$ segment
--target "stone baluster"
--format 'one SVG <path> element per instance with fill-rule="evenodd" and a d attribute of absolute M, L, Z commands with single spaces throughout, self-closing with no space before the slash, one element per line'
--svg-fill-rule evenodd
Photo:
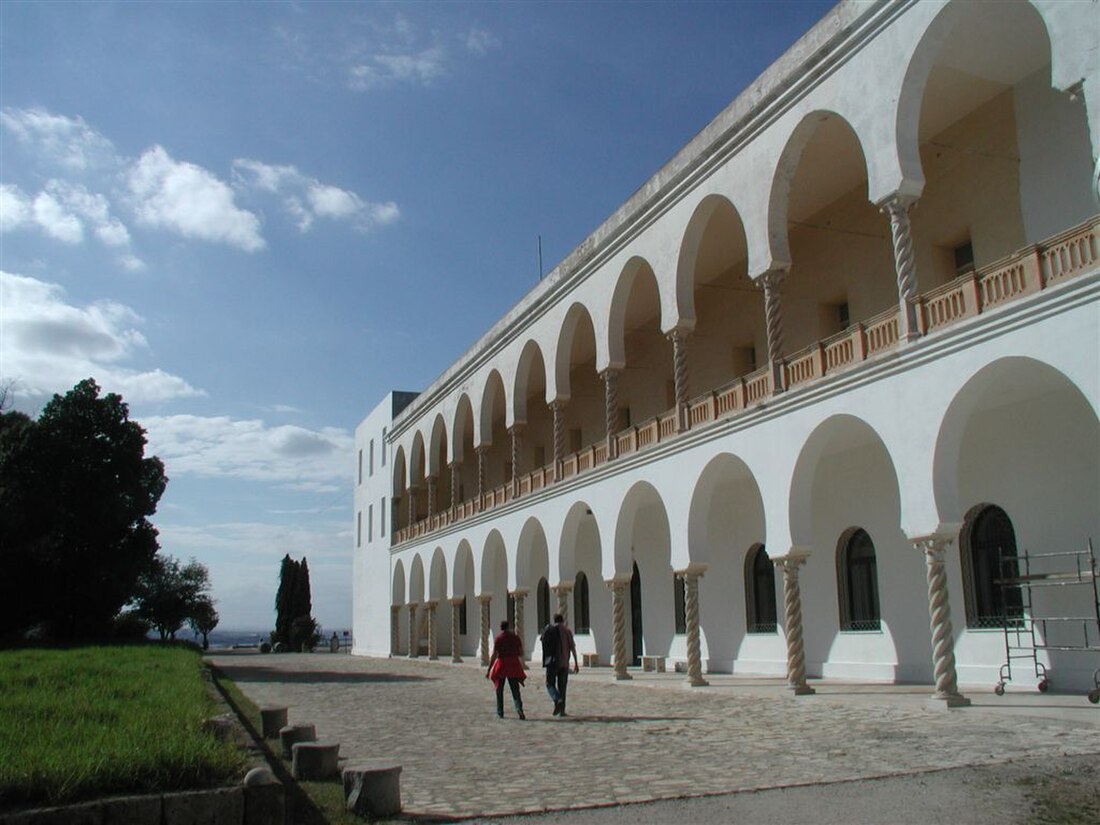
<path fill-rule="evenodd" d="M 426 479 L 427 497 L 427 517 L 431 518 L 436 512 L 437 476 L 431 475 Z"/>
<path fill-rule="evenodd" d="M 777 394 L 784 390 L 783 369 L 783 324 L 780 288 L 787 273 L 785 269 L 774 269 L 763 274 L 758 280 L 764 291 L 768 355 L 773 384 L 773 392 Z"/>
<path fill-rule="evenodd" d="M 784 625 L 787 643 L 788 661 L 788 685 L 795 695 L 806 695 L 816 693 L 806 682 L 802 613 L 799 580 L 799 567 L 807 561 L 808 553 L 796 553 L 792 551 L 787 556 L 774 559 L 774 564 L 782 570 L 784 579 Z"/>
<path fill-rule="evenodd" d="M 616 680 L 628 680 L 632 679 L 627 670 L 628 664 L 626 644 L 625 593 L 630 583 L 630 579 L 615 577 L 607 583 L 612 592 L 613 646 L 613 663 Z"/>
<path fill-rule="evenodd" d="M 565 430 L 564 413 L 566 402 L 558 400 L 553 402 L 549 405 L 552 413 L 554 476 L 555 480 L 560 480 L 562 476 L 562 463 L 565 457 Z"/>
<path fill-rule="evenodd" d="M 705 565 L 695 564 L 682 571 L 685 601 L 687 654 L 687 672 L 689 686 L 706 686 L 710 683 L 703 677 L 702 670 L 700 636 L 698 582 L 705 572 Z"/>
<path fill-rule="evenodd" d="M 890 219 L 900 312 L 899 334 L 902 340 L 911 341 L 919 337 L 919 328 L 916 312 L 917 282 L 910 221 L 908 212 L 915 199 L 910 196 L 895 194 L 884 201 L 881 206 L 882 211 L 886 212 Z"/>
<path fill-rule="evenodd" d="M 676 431 L 681 431 L 687 427 L 686 415 L 689 389 L 688 384 L 688 353 L 687 342 L 691 331 L 677 327 L 670 332 L 666 336 L 673 346 L 673 357 L 676 417 Z"/>
<path fill-rule="evenodd" d="M 951 620 L 945 566 L 946 551 L 953 538 L 939 533 L 912 539 L 915 547 L 925 555 L 931 633 L 932 639 L 935 691 L 929 702 L 929 706 L 950 708 L 969 706 L 971 702 L 958 691 L 953 630 Z"/>
<path fill-rule="evenodd" d="M 409 614 L 408 619 L 409 643 L 408 658 L 418 658 L 418 628 L 416 623 L 418 606 L 417 603 L 408 603 L 408 610 Z"/>
<path fill-rule="evenodd" d="M 480 604 L 480 649 L 481 665 L 488 667 L 491 655 L 490 648 L 491 637 L 490 636 L 490 614 L 491 594 L 483 594 L 478 596 L 478 600 Z"/>
<path fill-rule="evenodd" d="M 619 412 L 618 397 L 618 380 L 621 370 L 613 368 L 607 368 L 601 374 L 605 387 L 605 419 L 607 450 L 608 461 L 616 456 L 617 447 L 616 436 L 618 429 Z"/>
<path fill-rule="evenodd" d="M 462 597 L 450 599 L 452 610 L 451 633 L 451 646 L 452 656 L 451 661 L 454 663 L 462 663 L 460 639 L 461 613 L 464 602 Z"/>
<path fill-rule="evenodd" d="M 436 608 L 438 603 L 435 601 L 426 601 L 427 627 L 428 655 L 429 660 L 438 660 L 436 633 L 437 634 Z"/>

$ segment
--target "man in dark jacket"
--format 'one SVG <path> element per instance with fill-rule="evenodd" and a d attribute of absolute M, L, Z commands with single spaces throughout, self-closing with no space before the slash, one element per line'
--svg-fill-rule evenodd
<path fill-rule="evenodd" d="M 560 613 L 553 616 L 553 624 L 547 626 L 541 636 L 543 663 L 546 673 L 547 692 L 554 703 L 553 716 L 566 716 L 566 698 L 569 670 L 569 660 L 572 655 L 574 673 L 580 672 L 573 633 L 564 622 L 564 618 Z"/>

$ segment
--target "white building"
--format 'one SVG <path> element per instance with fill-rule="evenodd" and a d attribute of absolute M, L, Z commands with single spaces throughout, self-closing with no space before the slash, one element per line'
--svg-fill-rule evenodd
<path fill-rule="evenodd" d="M 1100 12 L 1095 1 L 842 2 L 735 100 L 416 400 L 389 397 L 357 430 L 361 475 L 356 489 L 355 652 L 368 655 L 486 656 L 490 628 L 512 614 L 530 650 L 549 613 L 564 608 L 584 654 L 625 678 L 642 657 L 663 657 L 700 685 L 708 672 L 785 675 L 796 692 L 807 691 L 806 676 L 931 683 L 946 706 L 960 701 L 957 683 L 993 686 L 1005 657 L 1004 624 L 1032 590 L 997 584 L 1000 555 L 1079 550 L 1100 539 L 1100 208 L 1096 159 L 1100 145 Z M 1091 687 L 1098 652 L 1045 650 L 1038 657 L 1058 687 Z M 1026 614 L 1094 616 L 1095 589 L 1089 586 L 1036 591 Z M 1013 680 L 1035 687 L 1027 664 L 1013 667 Z M 1060 640 L 1044 625 L 1040 644 Z"/>

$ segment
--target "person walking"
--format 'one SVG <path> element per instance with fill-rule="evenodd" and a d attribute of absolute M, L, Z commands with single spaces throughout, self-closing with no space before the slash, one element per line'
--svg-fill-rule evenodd
<path fill-rule="evenodd" d="M 521 638 L 510 629 L 509 621 L 505 620 L 500 623 L 501 630 L 495 637 L 486 678 L 493 682 L 496 693 L 496 716 L 503 719 L 503 692 L 507 680 L 513 699 L 513 703 L 519 719 L 525 719 L 520 688 L 525 683 L 526 673 L 523 663 L 523 643 Z"/>
<path fill-rule="evenodd" d="M 546 681 L 547 691 L 554 704 L 553 716 L 566 716 L 566 700 L 569 671 L 569 660 L 571 655 L 573 662 L 573 673 L 579 673 L 579 666 L 573 632 L 565 623 L 562 614 L 554 614 L 552 623 L 543 632 L 541 638 L 543 657 L 543 665 L 546 671 Z"/>

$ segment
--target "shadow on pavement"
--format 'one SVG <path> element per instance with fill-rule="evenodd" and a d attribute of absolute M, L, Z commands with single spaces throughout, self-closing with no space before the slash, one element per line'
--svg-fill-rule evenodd
<path fill-rule="evenodd" d="M 266 667 L 235 667 L 231 665 L 223 665 L 218 668 L 229 678 L 235 682 L 288 683 L 325 683 L 336 684 L 399 683 L 436 681 L 436 677 L 383 673 L 353 673 L 329 671 L 292 671 Z"/>
<path fill-rule="evenodd" d="M 588 723 L 611 724 L 625 724 L 642 722 L 689 721 L 699 718 L 687 716 L 643 716 L 639 715 L 631 716 L 585 715 L 569 715 L 559 719 L 537 719 L 531 720 L 545 723 L 580 724 Z"/>

